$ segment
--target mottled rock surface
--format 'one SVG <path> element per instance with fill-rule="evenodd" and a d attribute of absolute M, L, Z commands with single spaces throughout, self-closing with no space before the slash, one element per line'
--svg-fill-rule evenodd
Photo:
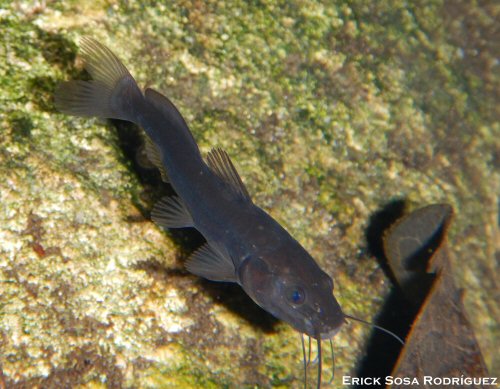
<path fill-rule="evenodd" d="M 345 311 L 370 320 L 380 307 L 391 284 L 370 253 L 365 237 L 371 216 L 393 200 L 404 199 L 410 208 L 436 202 L 449 202 L 456 210 L 449 244 L 458 285 L 466 289 L 465 301 L 491 373 L 500 372 L 498 297 L 500 158 L 498 17 L 499 3 L 459 1 L 356 1 L 232 2 L 179 1 L 168 7 L 162 2 L 124 1 L 1 1 L 0 12 L 0 364 L 7 387 L 57 387 L 83 385 L 87 387 L 182 387 L 301 386 L 300 341 L 293 330 L 264 314 L 235 287 L 202 281 L 184 271 L 182 264 L 199 239 L 191 234 L 163 232 L 150 222 L 148 212 L 157 198 L 169 191 L 135 154 L 140 144 L 140 133 L 129 125 L 68 117 L 55 112 L 52 95 L 57 81 L 84 76 L 76 59 L 78 37 L 87 33 L 114 49 L 142 85 L 150 85 L 168 95 L 179 106 L 204 152 L 216 145 L 228 150 L 256 202 L 283 223 L 336 280 L 336 294 Z M 337 387 L 343 374 L 354 374 L 369 330 L 353 323 L 335 337 Z"/>

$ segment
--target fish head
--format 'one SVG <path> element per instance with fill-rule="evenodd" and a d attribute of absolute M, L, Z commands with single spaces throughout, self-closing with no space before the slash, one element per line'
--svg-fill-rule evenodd
<path fill-rule="evenodd" d="M 345 321 L 345 317 L 340 306 L 333 293 L 333 281 L 315 262 L 304 249 L 293 252 L 273 252 L 255 257 L 249 257 L 242 264 L 239 270 L 240 283 L 247 293 L 257 304 L 277 318 L 288 323 L 298 331 L 317 339 L 330 339 L 338 332 Z M 284 253 L 286 257 L 279 258 Z M 272 258 L 267 257 L 272 254 Z"/>

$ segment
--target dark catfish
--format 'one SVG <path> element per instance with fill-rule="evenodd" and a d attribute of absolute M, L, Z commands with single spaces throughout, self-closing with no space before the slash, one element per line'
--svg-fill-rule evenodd
<path fill-rule="evenodd" d="M 62 112 L 74 115 L 120 119 L 130 121 L 142 127 L 150 139 L 149 150 L 150 158 L 160 169 L 175 190 L 177 196 L 162 199 L 152 210 L 152 219 L 164 228 L 194 227 L 205 237 L 206 243 L 191 256 L 185 265 L 190 272 L 213 281 L 228 281 L 238 283 L 257 304 L 276 317 L 288 323 L 298 331 L 317 340 L 319 349 L 321 339 L 330 339 L 339 331 L 346 318 L 333 294 L 333 281 L 318 265 L 308 252 L 276 221 L 253 202 L 239 175 L 226 152 L 220 149 L 212 149 L 205 162 L 183 117 L 167 97 L 150 88 L 142 92 L 131 75 L 117 57 L 106 47 L 91 38 L 82 38 L 81 51 L 85 66 L 93 79 L 89 81 L 70 81 L 62 84 L 56 94 L 56 105 Z"/>

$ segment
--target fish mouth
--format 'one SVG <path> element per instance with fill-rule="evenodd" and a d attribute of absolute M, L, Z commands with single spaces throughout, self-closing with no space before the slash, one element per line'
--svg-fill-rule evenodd
<path fill-rule="evenodd" d="M 334 328 L 327 332 L 321 332 L 320 334 L 320 338 L 323 339 L 330 339 L 334 337 L 340 330 L 342 326 L 337 326 L 339 327 Z"/>
<path fill-rule="evenodd" d="M 305 320 L 305 330 L 300 331 L 316 339 L 330 339 L 334 337 L 340 330 L 345 322 L 346 322 L 344 318 L 340 323 L 327 323 L 323 322 L 315 323 L 311 320 Z"/>

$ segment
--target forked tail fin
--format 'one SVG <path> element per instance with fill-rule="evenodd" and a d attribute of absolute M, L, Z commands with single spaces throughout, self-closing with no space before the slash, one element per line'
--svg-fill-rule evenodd
<path fill-rule="evenodd" d="M 106 47 L 91 37 L 83 37 L 80 42 L 81 46 L 81 55 L 84 61 L 85 68 L 93 78 L 89 81 L 70 81 L 62 83 L 55 92 L 55 104 L 57 109 L 64 113 L 79 116 L 94 116 L 104 118 L 110 118 L 126 120 L 134 122 L 138 121 L 136 112 L 138 107 L 144 100 L 143 95 L 132 76 L 118 58 Z"/>

